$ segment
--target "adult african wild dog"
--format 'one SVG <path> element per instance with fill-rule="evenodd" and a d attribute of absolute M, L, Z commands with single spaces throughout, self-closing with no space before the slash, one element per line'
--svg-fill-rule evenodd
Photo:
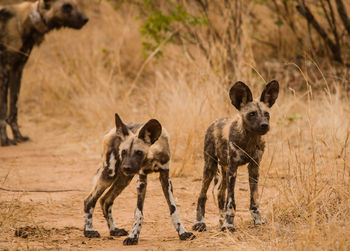
<path fill-rule="evenodd" d="M 17 104 L 21 82 L 22 72 L 34 45 L 40 45 L 44 38 L 45 34 L 52 30 L 67 27 L 78 29 L 82 28 L 89 20 L 83 13 L 79 11 L 75 0 L 40 0 L 34 3 L 28 2 L 4 6 L 0 7 L 0 143 L 2 146 L 13 145 L 17 142 L 27 141 L 30 138 L 22 136 L 19 130 L 17 120 Z M 9 139 L 6 132 L 6 123 L 9 124 L 13 132 L 14 140 Z M 10 91 L 9 113 L 7 117 L 8 109 L 7 104 L 8 90 Z"/>
<path fill-rule="evenodd" d="M 269 120 L 270 118 L 269 109 L 274 104 L 279 92 L 279 85 L 277 81 L 272 81 L 266 85 L 261 95 L 260 100 L 253 100 L 252 94 L 248 86 L 241 82 L 238 82 L 232 86 L 229 93 L 232 104 L 241 112 L 235 117 L 231 119 L 227 118 L 219 119 L 211 124 L 206 133 L 204 145 L 204 153 L 205 165 L 204 165 L 202 186 L 197 203 L 197 212 L 195 224 L 193 226 L 193 230 L 202 231 L 206 231 L 205 214 L 205 205 L 207 198 L 207 191 L 213 177 L 217 175 L 219 162 L 221 168 L 222 178 L 218 193 L 218 205 L 220 212 L 220 221 L 222 232 L 227 229 L 231 232 L 235 232 L 234 223 L 234 219 L 236 207 L 234 192 L 237 170 L 238 166 L 248 163 L 250 194 L 250 211 L 255 225 L 263 224 L 264 222 L 260 214 L 257 200 L 258 192 L 259 164 L 263 154 L 265 143 L 261 136 L 269 132 Z M 227 196 L 225 201 L 226 188 L 227 190 Z"/>
<path fill-rule="evenodd" d="M 128 234 L 124 229 L 117 228 L 112 217 L 112 206 L 115 199 L 131 181 L 134 175 L 138 174 L 137 189 L 137 205 L 134 215 L 135 220 L 130 235 L 123 241 L 124 245 L 132 245 L 137 244 L 143 221 L 143 206 L 145 197 L 147 182 L 147 174 L 154 172 L 159 172 L 159 177 L 164 194 L 170 210 L 172 222 L 181 240 L 192 239 L 196 237 L 184 228 L 180 220 L 174 199 L 172 183 L 169 177 L 170 157 L 170 152 L 167 132 L 160 124 L 157 120 L 153 119 L 144 124 L 124 124 L 118 115 L 119 114 L 115 114 L 115 128 L 110 131 L 104 138 L 104 147 L 102 164 L 99 169 L 95 177 L 92 190 L 84 202 L 85 222 L 84 231 L 84 235 L 89 238 L 100 237 L 99 233 L 93 229 L 92 220 L 93 211 L 97 201 L 107 188 L 107 192 L 101 197 L 100 202 L 102 210 L 112 236 L 124 236 Z"/>

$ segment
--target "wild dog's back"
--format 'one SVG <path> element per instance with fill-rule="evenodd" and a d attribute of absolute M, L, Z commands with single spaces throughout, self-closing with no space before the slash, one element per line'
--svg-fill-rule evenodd
<path fill-rule="evenodd" d="M 211 124 L 207 130 L 204 143 L 204 154 L 218 159 L 219 164 L 223 166 L 228 166 L 228 153 L 229 147 L 236 146 L 244 151 L 247 150 L 247 146 L 246 141 L 248 141 L 247 136 L 244 130 L 242 118 L 239 114 L 231 118 L 221 118 L 216 120 Z"/>

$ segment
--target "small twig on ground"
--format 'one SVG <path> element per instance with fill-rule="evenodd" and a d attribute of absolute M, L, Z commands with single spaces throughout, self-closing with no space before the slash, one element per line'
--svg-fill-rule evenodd
<path fill-rule="evenodd" d="M 0 190 L 10 192 L 25 192 L 34 193 L 38 192 L 49 193 L 69 192 L 78 191 L 85 192 L 85 190 L 75 189 L 65 189 L 51 190 L 47 190 L 35 189 L 31 190 L 17 189 L 12 189 L 8 188 L 0 187 Z"/>

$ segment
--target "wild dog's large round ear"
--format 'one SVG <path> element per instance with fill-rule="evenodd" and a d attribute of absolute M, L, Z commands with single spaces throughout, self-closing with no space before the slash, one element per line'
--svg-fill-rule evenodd
<path fill-rule="evenodd" d="M 267 84 L 264 89 L 261 95 L 260 101 L 265 103 L 268 107 L 272 107 L 276 100 L 278 96 L 279 92 L 279 85 L 278 81 L 274 80 L 273 80 Z"/>
<path fill-rule="evenodd" d="M 119 115 L 117 114 L 119 113 L 115 113 L 115 119 L 116 133 L 118 133 L 122 135 L 122 136 L 126 136 L 130 134 L 129 133 L 128 130 L 126 126 L 122 121 Z"/>
<path fill-rule="evenodd" d="M 238 81 L 232 86 L 229 92 L 230 97 L 232 105 L 234 106 L 239 110 L 240 110 L 242 106 L 252 101 L 253 101 L 252 93 L 251 92 L 248 86 L 244 83 L 240 81 Z"/>
<path fill-rule="evenodd" d="M 157 141 L 162 132 L 162 127 L 160 123 L 155 119 L 151 119 L 141 128 L 139 132 L 138 137 L 147 143 L 152 144 Z"/>

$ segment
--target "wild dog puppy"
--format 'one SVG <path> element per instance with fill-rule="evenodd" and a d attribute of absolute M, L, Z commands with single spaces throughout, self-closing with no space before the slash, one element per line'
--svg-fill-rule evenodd
<path fill-rule="evenodd" d="M 124 245 L 134 245 L 138 243 L 139 236 L 143 222 L 143 208 L 147 184 L 147 174 L 154 172 L 159 172 L 159 178 L 170 212 L 172 222 L 181 240 L 192 239 L 196 237 L 185 229 L 180 220 L 174 199 L 172 183 L 169 177 L 170 157 L 170 152 L 168 140 L 168 135 L 166 131 L 157 120 L 153 119 L 144 124 L 124 124 L 118 115 L 119 114 L 115 114 L 115 128 L 110 131 L 104 138 L 104 147 L 102 164 L 99 169 L 94 181 L 93 187 L 91 192 L 84 202 L 85 221 L 84 232 L 85 237 L 93 238 L 100 237 L 99 233 L 93 229 L 92 218 L 93 212 L 97 201 L 107 188 L 109 190 L 101 197 L 100 202 L 104 216 L 107 222 L 111 236 L 124 236 L 128 234 L 124 229 L 117 228 L 112 217 L 112 206 L 115 199 L 131 181 L 134 175 L 138 175 L 137 188 L 137 205 L 134 215 L 134 222 L 130 235 L 123 241 Z"/>
<path fill-rule="evenodd" d="M 269 108 L 271 108 L 278 96 L 279 90 L 279 85 L 277 81 L 271 81 L 264 89 L 259 100 L 253 100 L 252 94 L 248 86 L 242 82 L 238 82 L 232 86 L 229 93 L 232 105 L 236 107 L 240 113 L 232 119 L 226 118 L 216 120 L 207 130 L 204 145 L 204 157 L 205 163 L 203 173 L 202 187 L 198 199 L 196 220 L 192 230 L 202 231 L 206 231 L 205 214 L 205 205 L 207 198 L 207 191 L 213 178 L 218 172 L 218 162 L 221 167 L 222 178 L 217 197 L 220 214 L 220 223 L 222 232 L 227 229 L 231 232 L 235 232 L 234 223 L 234 218 L 236 209 L 236 205 L 234 195 L 234 190 L 238 166 L 248 164 L 250 195 L 250 210 L 253 220 L 256 225 L 265 223 L 261 217 L 257 200 L 258 192 L 259 164 L 263 155 L 265 143 L 261 137 L 269 131 L 269 121 L 270 117 Z M 225 201 L 226 188 L 227 194 Z"/>
<path fill-rule="evenodd" d="M 75 0 L 40 0 L 33 3 L 29 2 L 4 6 L 0 6 L 0 146 L 14 145 L 18 142 L 26 141 L 30 139 L 24 136 L 20 133 L 17 121 L 17 103 L 20 89 L 22 73 L 24 66 L 28 59 L 34 45 L 40 45 L 46 35 L 49 31 L 63 27 L 68 27 L 76 29 L 80 29 L 88 22 L 88 18 L 81 12 L 79 11 Z M 6 130 L 6 123 L 10 125 L 14 136 L 13 140 L 8 138 Z M 8 113 L 8 90 L 10 91 L 9 114 Z"/>

